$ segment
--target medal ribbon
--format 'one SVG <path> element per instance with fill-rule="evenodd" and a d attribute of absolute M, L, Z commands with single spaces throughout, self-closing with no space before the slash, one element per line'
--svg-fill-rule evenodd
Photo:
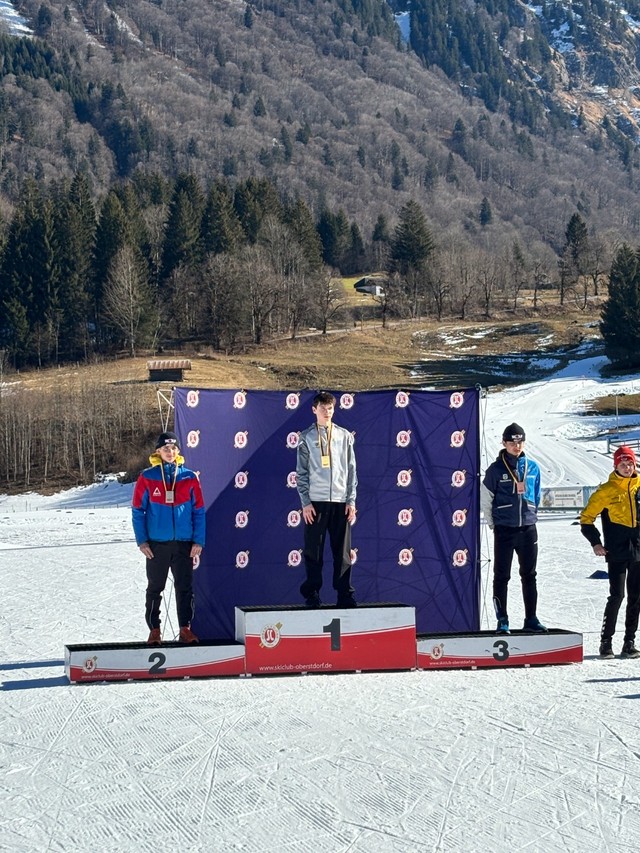
<path fill-rule="evenodd" d="M 511 477 L 516 484 L 526 481 L 527 469 L 527 461 L 525 458 L 525 466 L 522 481 L 519 480 L 517 474 L 517 464 L 516 462 L 515 474 L 507 462 L 505 456 L 505 452 L 502 455 L 502 460 L 504 465 L 508 471 Z"/>
<path fill-rule="evenodd" d="M 318 435 L 320 451 L 321 451 L 321 456 L 327 456 L 330 460 L 331 454 L 331 445 L 332 423 L 325 427 L 326 431 L 326 439 L 323 444 L 323 438 L 319 424 L 316 424 Z M 326 448 L 326 454 L 324 451 Z"/>
<path fill-rule="evenodd" d="M 175 492 L 175 486 L 177 478 L 177 464 L 175 464 L 175 468 L 173 478 L 173 482 L 170 489 L 167 489 L 167 483 L 165 478 L 164 465 L 164 461 L 161 466 L 161 472 L 165 494 L 165 502 L 166 500 L 166 495 L 167 491 Z"/>

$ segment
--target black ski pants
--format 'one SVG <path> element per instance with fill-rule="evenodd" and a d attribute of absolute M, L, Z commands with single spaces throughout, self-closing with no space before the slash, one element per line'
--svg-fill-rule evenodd
<path fill-rule="evenodd" d="M 518 559 L 525 615 L 525 619 L 535 618 L 537 608 L 537 592 L 536 573 L 538 550 L 538 537 L 536 524 L 518 527 L 495 526 L 494 535 L 493 599 L 497 617 L 507 617 L 507 593 L 514 553 Z"/>
<path fill-rule="evenodd" d="M 640 562 L 630 561 L 619 561 L 615 562 L 608 562 L 609 594 L 605 608 L 602 626 L 601 640 L 611 640 L 614 635 L 618 613 L 625 595 L 625 580 L 627 599 L 624 642 L 633 642 L 637 631 L 640 608 Z"/>
<path fill-rule="evenodd" d="M 306 579 L 299 589 L 304 598 L 320 591 L 323 581 L 322 575 L 325 541 L 328 533 L 333 559 L 333 587 L 337 592 L 339 597 L 354 593 L 351 583 L 351 526 L 348 522 L 346 512 L 346 504 L 342 502 L 320 502 L 312 501 L 316 516 L 311 524 L 305 524 L 304 535 L 304 560 L 306 572 Z"/>
<path fill-rule="evenodd" d="M 172 541 L 164 542 L 150 541 L 149 544 L 154 555 L 153 559 L 147 559 L 146 563 L 147 585 L 145 618 L 149 629 L 160 628 L 160 613 L 161 601 L 170 568 L 173 576 L 179 628 L 189 626 L 193 616 L 193 593 L 192 589 L 193 561 L 190 555 L 192 543 L 185 541 Z"/>

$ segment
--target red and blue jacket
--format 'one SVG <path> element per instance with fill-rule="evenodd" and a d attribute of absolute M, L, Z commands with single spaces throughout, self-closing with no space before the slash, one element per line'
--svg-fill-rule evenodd
<path fill-rule="evenodd" d="M 163 463 L 158 453 L 150 456 L 151 467 L 144 470 L 139 476 L 134 489 L 132 504 L 132 520 L 137 545 L 152 541 L 189 541 L 204 547 L 206 526 L 205 507 L 200 483 L 196 473 L 184 466 L 184 457 L 176 456 L 176 463 Z M 166 499 L 167 489 L 173 489 L 173 503 L 168 503 Z"/>

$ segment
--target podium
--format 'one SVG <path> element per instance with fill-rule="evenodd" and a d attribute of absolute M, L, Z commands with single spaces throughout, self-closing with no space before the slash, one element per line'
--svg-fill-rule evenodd
<path fill-rule="evenodd" d="M 145 643 L 83 644 L 65 646 L 65 673 L 70 682 L 86 682 L 171 679 L 239 675 L 244 674 L 244 647 L 232 641 L 204 642 L 197 644 L 164 643 L 160 646 L 149 646 Z"/>
<path fill-rule="evenodd" d="M 415 607 L 394 603 L 362 605 L 354 609 L 325 606 L 315 609 L 297 606 L 265 607 L 235 607 L 235 636 L 237 641 L 244 643 L 246 673 L 254 675 L 300 673 L 414 669 L 416 665 Z"/>
<path fill-rule="evenodd" d="M 417 635 L 417 669 L 477 668 L 484 667 L 505 667 L 579 663 L 583 661 L 583 639 L 581 634 L 558 629 L 550 629 L 548 633 L 537 633 L 522 631 L 513 631 L 508 635 L 487 631 L 468 633 L 433 635 Z"/>

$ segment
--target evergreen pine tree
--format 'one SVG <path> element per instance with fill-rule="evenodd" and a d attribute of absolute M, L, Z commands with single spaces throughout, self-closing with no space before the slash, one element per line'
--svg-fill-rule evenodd
<path fill-rule="evenodd" d="M 634 251 L 625 243 L 616 254 L 611 267 L 609 282 L 609 294 L 602 310 L 600 330 L 604 340 L 606 354 L 613 363 L 626 367 L 637 367 L 640 363 L 640 253 Z"/>

